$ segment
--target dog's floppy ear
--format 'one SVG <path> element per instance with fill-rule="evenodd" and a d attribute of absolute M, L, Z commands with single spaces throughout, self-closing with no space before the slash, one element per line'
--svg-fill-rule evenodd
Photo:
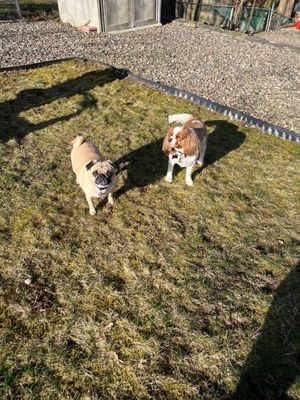
<path fill-rule="evenodd" d="M 190 156 L 199 153 L 200 147 L 199 149 L 200 144 L 197 135 L 192 128 L 188 128 L 186 127 L 182 129 L 178 138 L 178 141 L 182 148 L 185 156 Z"/>
<path fill-rule="evenodd" d="M 116 174 L 118 173 L 120 169 L 119 168 L 118 163 L 110 160 L 108 160 L 109 164 L 114 168 Z"/>
<path fill-rule="evenodd" d="M 86 167 L 85 165 L 87 171 L 89 171 L 97 162 L 97 160 L 94 160 L 90 161 L 87 165 L 86 163 Z"/>
<path fill-rule="evenodd" d="M 168 140 L 173 134 L 173 128 L 169 128 L 165 137 L 163 141 L 162 149 L 165 154 L 168 155 L 171 153 L 171 147 Z"/>
<path fill-rule="evenodd" d="M 78 135 L 77 137 L 70 142 L 70 145 L 74 146 L 72 147 L 75 148 L 79 146 L 83 143 L 85 142 L 85 138 L 81 135 Z"/>

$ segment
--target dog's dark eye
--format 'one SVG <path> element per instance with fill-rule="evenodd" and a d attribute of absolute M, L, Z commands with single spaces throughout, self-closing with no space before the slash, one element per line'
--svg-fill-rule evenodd
<path fill-rule="evenodd" d="M 95 171 L 91 174 L 95 177 L 99 176 L 98 175 L 98 172 L 96 171 Z"/>

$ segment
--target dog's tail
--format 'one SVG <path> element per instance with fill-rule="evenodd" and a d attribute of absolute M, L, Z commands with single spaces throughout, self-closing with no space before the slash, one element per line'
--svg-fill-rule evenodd
<path fill-rule="evenodd" d="M 83 136 L 82 135 L 78 135 L 71 143 L 73 146 L 73 148 L 79 147 L 81 144 L 85 142 L 85 140 Z"/>
<path fill-rule="evenodd" d="M 190 120 L 194 119 L 194 117 L 190 114 L 175 114 L 173 115 L 169 115 L 168 118 L 169 123 L 170 123 L 174 122 L 183 124 Z"/>

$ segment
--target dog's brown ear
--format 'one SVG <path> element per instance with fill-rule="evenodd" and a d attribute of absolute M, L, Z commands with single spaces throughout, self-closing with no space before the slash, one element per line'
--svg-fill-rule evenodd
<path fill-rule="evenodd" d="M 73 147 L 74 148 L 75 148 L 79 146 L 83 143 L 85 142 L 85 138 L 81 135 L 79 135 L 70 143 Z"/>
<path fill-rule="evenodd" d="M 192 128 L 188 128 L 186 127 L 182 129 L 180 133 L 177 137 L 178 142 L 181 146 L 183 150 L 184 155 L 186 156 L 190 156 L 199 153 L 199 147 L 200 145 L 199 140 L 196 134 Z"/>
<path fill-rule="evenodd" d="M 168 155 L 169 155 L 171 151 L 171 147 L 168 140 L 173 134 L 173 128 L 169 128 L 165 137 L 163 141 L 162 149 L 165 154 Z"/>

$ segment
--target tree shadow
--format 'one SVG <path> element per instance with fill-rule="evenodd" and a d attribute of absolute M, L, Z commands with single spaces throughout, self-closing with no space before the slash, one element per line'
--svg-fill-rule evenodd
<path fill-rule="evenodd" d="M 281 284 L 276 292 L 263 326 L 262 331 L 259 337 L 247 358 L 238 384 L 232 400 L 287 400 L 290 398 L 286 392 L 300 374 L 300 262 Z"/>
<path fill-rule="evenodd" d="M 117 79 L 123 79 L 123 76 L 119 76 L 109 69 L 101 71 L 94 71 L 86 73 L 76 78 L 68 80 L 45 89 L 36 88 L 23 90 L 18 93 L 16 98 L 0 103 L 0 113 L 1 129 L 2 133 L 0 139 L 2 143 L 14 138 L 19 142 L 28 134 L 47 127 L 59 122 L 66 121 L 80 114 L 84 109 L 97 106 L 97 99 L 88 91 L 97 86 L 102 86 Z M 78 109 L 70 114 L 56 117 L 49 120 L 34 124 L 19 114 L 30 109 L 40 107 L 62 98 L 66 99 L 78 94 L 82 95 L 83 99 L 80 104 Z"/>
<path fill-rule="evenodd" d="M 162 144 L 163 138 L 147 144 L 125 155 L 117 160 L 117 164 L 121 166 L 121 170 L 127 170 L 127 178 L 123 186 L 116 193 L 116 197 L 123 195 L 128 191 L 136 187 L 144 187 L 157 181 L 166 175 L 167 169 L 168 159 L 162 151 Z M 226 121 L 220 120 L 206 121 L 207 126 L 215 126 L 214 131 L 208 135 L 208 142 L 204 168 L 212 164 L 232 151 L 238 148 L 243 142 L 245 138 L 245 134 L 239 131 L 237 126 Z M 174 171 L 174 176 L 183 169 L 178 167 Z M 194 176 L 203 171 L 203 167 L 194 172 Z"/>

